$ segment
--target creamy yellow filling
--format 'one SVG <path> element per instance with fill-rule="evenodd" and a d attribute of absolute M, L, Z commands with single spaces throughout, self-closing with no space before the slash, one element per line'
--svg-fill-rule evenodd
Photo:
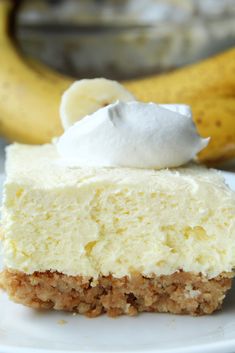
<path fill-rule="evenodd" d="M 201 272 L 209 277 L 213 277 L 224 271 L 231 271 L 235 263 L 235 196 L 224 183 L 222 177 L 214 171 L 192 165 L 182 168 L 156 171 L 121 168 L 80 168 L 70 169 L 60 164 L 57 153 L 52 145 L 34 147 L 19 145 L 13 145 L 8 149 L 7 176 L 4 193 L 3 218 L 4 238 L 3 242 L 4 262 L 7 267 L 30 273 L 36 271 L 55 270 L 71 275 L 97 276 L 112 273 L 117 278 L 137 271 L 147 276 L 153 274 L 170 274 L 180 269 L 186 271 Z"/>

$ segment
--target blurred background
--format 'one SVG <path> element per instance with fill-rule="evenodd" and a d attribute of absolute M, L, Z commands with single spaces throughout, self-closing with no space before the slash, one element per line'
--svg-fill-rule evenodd
<path fill-rule="evenodd" d="M 128 79 L 170 70 L 196 61 L 235 45 L 235 0 L 91 0 L 22 0 L 18 9 L 16 20 L 16 35 L 20 46 L 25 54 L 39 59 L 48 65 L 64 73 L 81 78 L 103 76 L 116 79 Z"/>

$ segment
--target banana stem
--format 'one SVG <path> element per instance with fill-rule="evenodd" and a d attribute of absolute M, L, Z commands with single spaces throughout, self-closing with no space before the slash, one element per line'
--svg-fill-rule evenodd
<path fill-rule="evenodd" d="M 10 14 L 13 7 L 13 5 L 12 1 L 8 0 L 0 0 L 0 40 L 1 42 L 6 41 L 7 35 L 6 37 L 6 33 L 8 33 L 9 19 Z"/>

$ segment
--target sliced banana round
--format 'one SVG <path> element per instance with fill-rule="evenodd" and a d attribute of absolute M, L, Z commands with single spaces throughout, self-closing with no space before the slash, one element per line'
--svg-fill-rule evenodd
<path fill-rule="evenodd" d="M 116 81 L 110 80 L 103 78 L 95 78 L 93 79 L 84 79 L 74 82 L 65 92 L 62 97 L 60 108 L 60 113 L 62 125 L 65 130 L 71 126 L 77 121 L 84 117 L 96 111 L 101 108 L 117 101 L 117 100 L 126 102 L 135 100 L 135 97 L 119 83 Z"/>

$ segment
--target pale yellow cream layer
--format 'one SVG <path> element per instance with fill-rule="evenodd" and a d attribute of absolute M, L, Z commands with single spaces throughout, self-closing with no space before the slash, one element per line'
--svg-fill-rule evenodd
<path fill-rule="evenodd" d="M 191 165 L 176 169 L 155 171 L 123 168 L 79 168 L 71 169 L 62 165 L 53 145 L 33 146 L 14 144 L 7 149 L 7 179 L 5 184 L 2 221 L 4 230 L 3 249 L 5 266 L 28 273 L 36 271 L 54 270 L 70 275 L 83 275 L 96 277 L 100 274 L 105 275 L 111 273 L 118 278 L 136 271 L 148 276 L 152 274 L 170 274 L 178 270 L 201 272 L 211 278 L 223 271 L 231 271 L 235 264 L 235 200 L 233 192 L 225 185 L 222 176 L 213 170 Z"/>

